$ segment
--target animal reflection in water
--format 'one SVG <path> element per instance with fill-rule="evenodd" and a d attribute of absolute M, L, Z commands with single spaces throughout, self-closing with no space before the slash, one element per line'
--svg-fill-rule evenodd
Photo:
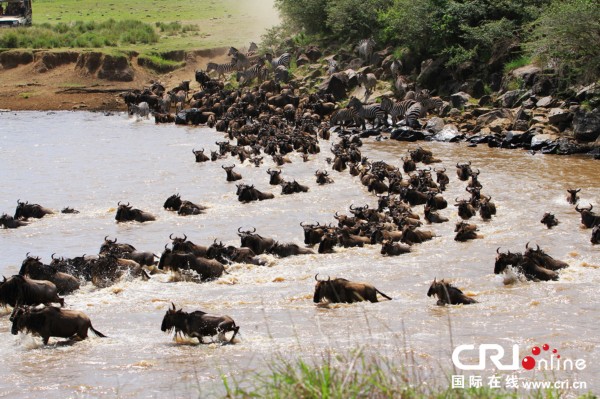
<path fill-rule="evenodd" d="M 202 311 L 196 311 L 189 313 L 185 312 L 181 309 L 177 310 L 173 303 L 172 308 L 168 309 L 163 319 L 161 329 L 164 332 L 171 332 L 174 328 L 175 332 L 175 336 L 182 335 L 199 339 L 199 343 L 204 343 L 203 337 L 218 335 L 219 341 L 225 341 L 225 334 L 231 331 L 234 333 L 228 342 L 232 344 L 240 328 L 230 316 L 217 316 L 209 315 Z"/>
<path fill-rule="evenodd" d="M 47 345 L 50 337 L 86 339 L 88 335 L 88 329 L 92 330 L 98 337 L 107 337 L 94 328 L 88 316 L 79 311 L 63 309 L 51 306 L 47 306 L 41 309 L 35 308 L 19 307 L 11 318 L 12 324 L 11 334 L 16 335 L 21 331 L 25 331 L 41 337 L 45 346 Z"/>
<path fill-rule="evenodd" d="M 387 299 L 392 300 L 392 298 L 383 293 L 373 286 L 366 283 L 352 282 L 343 278 L 337 278 L 332 281 L 330 277 L 326 280 L 318 280 L 318 274 L 315 275 L 316 285 L 313 299 L 314 303 L 320 303 L 323 298 L 333 303 L 351 303 L 363 301 L 378 302 L 377 293 L 378 293 Z"/>
<path fill-rule="evenodd" d="M 453 286 L 449 283 L 442 280 L 438 282 L 435 278 L 427 292 L 427 296 L 430 297 L 435 295 L 438 298 L 437 305 L 442 306 L 449 304 L 453 305 L 464 304 L 469 304 L 478 303 L 477 301 L 471 298 L 466 295 L 459 289 Z"/>

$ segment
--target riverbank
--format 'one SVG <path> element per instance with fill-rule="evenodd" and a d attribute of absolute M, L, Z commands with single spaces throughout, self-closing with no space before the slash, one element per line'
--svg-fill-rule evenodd
<path fill-rule="evenodd" d="M 182 67 L 166 73 L 159 73 L 140 65 L 140 58 L 136 53 L 116 56 L 90 51 L 38 51 L 34 52 L 8 51 L 0 54 L 0 109 L 49 111 L 54 110 L 74 110 L 107 111 L 126 110 L 125 105 L 118 93 L 150 86 L 155 81 L 160 81 L 167 87 L 177 86 L 182 80 L 192 80 L 195 70 L 206 66 L 209 61 L 222 62 L 226 59 L 227 47 L 213 49 L 181 52 L 172 56 L 180 60 Z"/>

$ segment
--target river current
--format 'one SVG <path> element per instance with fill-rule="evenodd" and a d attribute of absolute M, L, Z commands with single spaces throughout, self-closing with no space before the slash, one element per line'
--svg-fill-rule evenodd
<path fill-rule="evenodd" d="M 411 253 L 396 257 L 382 257 L 379 245 L 337 250 L 335 254 L 298 256 L 283 259 L 262 255 L 268 266 L 233 264 L 224 277 L 208 283 L 170 282 L 168 275 L 156 275 L 149 281 L 128 278 L 102 290 L 87 284 L 81 290 L 64 298 L 68 308 L 88 313 L 95 327 L 109 338 L 93 337 L 69 346 L 52 337 L 48 346 L 28 335 L 10 335 L 9 309 L 0 311 L 0 397 L 21 398 L 113 397 L 207 397 L 222 395 L 221 374 L 242 381 L 257 370 L 264 370 L 275 356 L 312 358 L 332 353 L 346 354 L 360 347 L 403 364 L 432 385 L 448 386 L 450 376 L 458 373 L 450 358 L 457 345 L 499 344 L 509 350 L 514 343 L 520 346 L 519 361 L 535 346 L 550 345 L 566 359 L 585 359 L 584 370 L 516 371 L 518 377 L 555 380 L 586 381 L 587 389 L 600 394 L 600 310 L 600 247 L 590 245 L 591 230 L 581 227 L 580 216 L 566 200 L 567 188 L 580 188 L 581 207 L 591 203 L 600 208 L 600 162 L 588 158 L 549 156 L 515 150 L 468 148 L 465 144 L 381 142 L 366 138 L 361 151 L 372 161 L 383 160 L 401 167 L 401 157 L 418 145 L 430 149 L 448 171 L 451 182 L 445 195 L 451 205 L 439 213 L 450 218 L 449 223 L 421 227 L 436 232 L 434 240 L 414 246 Z M 279 187 L 269 186 L 266 170 L 275 166 L 268 156 L 261 168 L 232 158 L 196 164 L 191 149 L 215 150 L 223 135 L 207 128 L 155 124 L 150 120 L 137 120 L 124 115 L 81 112 L 0 112 L 0 212 L 12 215 L 19 199 L 58 210 L 70 205 L 81 213 L 73 215 L 56 213 L 15 230 L 0 230 L 0 272 L 7 277 L 17 273 L 27 252 L 49 264 L 51 254 L 70 257 L 97 253 L 106 235 L 159 255 L 172 234 L 186 236 L 195 243 L 208 245 L 216 239 L 239 247 L 238 228 L 256 228 L 261 235 L 303 245 L 301 222 L 334 223 L 334 212 L 347 213 L 349 205 L 375 207 L 378 199 L 361 185 L 358 178 L 332 171 L 326 161 L 332 141 L 320 141 L 321 153 L 304 163 L 298 154 L 289 155 L 293 162 L 282 167 L 284 177 L 310 186 L 309 192 L 282 197 Z M 162 317 L 172 302 L 186 311 L 201 309 L 210 313 L 231 315 L 242 328 L 236 345 L 193 345 L 191 341 L 177 342 L 159 329 Z M 496 249 L 524 252 L 526 243 L 538 244 L 555 258 L 569 262 L 570 268 L 561 271 L 559 281 L 504 284 L 504 277 L 493 274 Z M 454 222 L 458 221 L 454 198 L 468 198 L 464 183 L 456 178 L 455 163 L 470 161 L 481 173 L 482 191 L 496 203 L 497 215 L 488 223 L 474 217 L 484 238 L 465 243 L 454 242 Z M 315 274 L 371 283 L 394 300 L 350 305 L 316 306 L 312 301 Z M 426 294 L 433 279 L 446 279 L 480 302 L 469 306 L 438 307 Z M 272 200 L 248 204 L 238 203 L 235 184 L 226 182 L 221 166 L 235 163 L 245 182 L 276 195 Z M 184 199 L 210 207 L 204 215 L 183 217 L 162 208 L 165 199 L 176 192 Z M 156 215 L 155 222 L 116 224 L 114 217 L 119 200 Z M 318 187 L 314 174 L 317 169 L 327 169 L 336 183 Z M 540 221 L 545 212 L 553 212 L 561 223 L 549 231 Z M 476 362 L 477 354 L 473 351 L 462 360 Z M 491 362 L 481 375 L 495 374 Z M 413 208 L 423 217 L 422 205 Z"/>

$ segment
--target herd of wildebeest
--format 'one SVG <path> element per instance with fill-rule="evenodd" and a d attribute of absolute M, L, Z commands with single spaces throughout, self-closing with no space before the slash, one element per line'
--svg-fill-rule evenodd
<path fill-rule="evenodd" d="M 158 123 L 181 120 L 188 124 L 207 124 L 226 136 L 208 156 L 203 149 L 193 151 L 194 160 L 201 163 L 229 159 L 222 164 L 228 182 L 243 181 L 243 176 L 235 170 L 235 161 L 252 163 L 258 167 L 267 164 L 268 185 L 281 187 L 282 196 L 305 192 L 311 188 L 294 180 L 286 180 L 281 167 L 291 162 L 290 153 L 297 152 L 310 165 L 311 155 L 319 153 L 321 144 L 328 143 L 332 154 L 326 162 L 337 173 L 347 172 L 378 198 L 377 208 L 351 205 L 347 213 L 335 212 L 337 224 L 301 223 L 305 247 L 292 243 L 282 243 L 257 233 L 255 228 L 248 229 L 238 228 L 240 246 L 225 245 L 217 240 L 205 246 L 171 234 L 161 256 L 138 250 L 133 245 L 105 237 L 98 254 L 69 258 L 52 256 L 49 264 L 28 253 L 18 274 L 0 282 L 0 304 L 12 307 L 12 334 L 25 330 L 41 337 L 46 345 L 50 337 L 86 338 L 88 329 L 101 336 L 83 312 L 63 309 L 64 301 L 62 297 L 79 289 L 81 284 L 90 283 L 101 288 L 109 286 L 125 275 L 149 280 L 156 273 L 182 273 L 204 282 L 219 278 L 231 263 L 266 264 L 260 254 L 269 254 L 279 258 L 316 253 L 334 253 L 337 247 L 362 247 L 366 245 L 380 245 L 383 256 L 398 256 L 412 251 L 415 245 L 436 238 L 435 232 L 421 228 L 424 222 L 430 225 L 450 221 L 439 213 L 449 205 L 443 194 L 450 180 L 445 167 L 432 169 L 431 165 L 440 162 L 430 150 L 420 147 L 410 150 L 399 165 L 370 160 L 361 153 L 362 139 L 370 136 L 370 131 L 361 128 L 362 121 L 355 121 L 357 126 L 331 126 L 329 121 L 337 106 L 329 96 L 316 94 L 297 96 L 292 83 L 281 87 L 280 82 L 267 81 L 253 88 L 225 89 L 222 81 L 213 79 L 204 71 L 196 71 L 196 77 L 201 89 L 189 96 L 189 82 L 185 82 L 168 93 L 179 93 L 178 116 L 166 118 L 159 110 L 165 87 L 156 82 L 150 89 L 124 94 L 129 110 L 150 107 Z M 455 163 L 458 181 L 466 182 L 467 199 L 454 199 L 461 221 L 455 225 L 455 240 L 461 242 L 482 238 L 472 218 L 490 221 L 496 213 L 496 207 L 490 196 L 484 194 L 479 180 L 480 170 L 472 168 L 470 161 Z M 539 281 L 558 280 L 560 270 L 570 265 L 555 259 L 538 246 L 527 243 L 523 253 L 497 251 L 494 273 L 503 273 L 509 267 L 528 280 Z M 172 304 L 164 316 L 161 330 L 198 338 L 201 343 L 204 337 L 233 332 L 229 342 L 233 341 L 240 327 L 229 316 L 212 316 L 200 311 L 188 313 Z M 350 281 L 344 278 L 320 279 L 315 275 L 314 302 L 350 303 L 361 301 L 378 302 L 377 294 L 392 299 L 370 284 Z M 0 218 L 0 225 L 7 229 L 26 227 L 31 221 L 56 212 L 40 205 L 18 200 L 14 216 L 3 214 Z M 446 281 L 434 279 L 426 295 L 438 297 L 437 305 L 473 304 L 477 302 Z M 600 244 L 600 217 L 592 213 L 593 205 L 579 209 L 579 189 L 569 189 L 567 200 L 580 213 L 582 225 L 592 229 L 592 244 Z M 178 193 L 166 199 L 164 209 L 183 216 L 203 214 L 208 211 L 207 207 L 180 198 Z M 154 215 L 119 201 L 115 218 L 117 222 L 144 223 L 156 220 Z M 243 203 L 273 199 L 274 193 L 259 190 L 253 185 L 241 182 L 236 185 L 238 200 Z M 315 172 L 316 185 L 333 184 L 335 175 L 320 169 Z M 550 229 L 559 223 L 555 216 L 546 212 L 541 221 Z M 337 133 L 340 139 L 330 144 L 330 133 Z M 78 213 L 74 208 L 64 208 L 62 213 Z M 422 218 L 414 208 L 422 205 Z"/>

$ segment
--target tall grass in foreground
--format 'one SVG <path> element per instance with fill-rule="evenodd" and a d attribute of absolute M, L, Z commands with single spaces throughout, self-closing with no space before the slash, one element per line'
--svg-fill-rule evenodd
<path fill-rule="evenodd" d="M 530 398 L 561 398 L 567 396 L 567 392 L 560 391 L 555 389 L 521 392 L 487 388 L 450 389 L 450 383 L 446 386 L 437 386 L 421 380 L 402 366 L 389 359 L 371 354 L 366 356 L 360 349 L 346 356 L 322 356 L 320 359 L 308 362 L 301 359 L 289 360 L 279 356 L 270 362 L 267 372 L 258 372 L 243 376 L 243 380 L 233 377 L 222 377 L 227 398 L 266 398 L 281 399 L 288 398 L 319 399 L 337 399 L 360 398 L 378 399 L 419 398 L 479 399 Z M 579 397 L 591 399 L 596 396 L 587 394 Z M 571 391 L 569 397 L 573 397 Z"/>

